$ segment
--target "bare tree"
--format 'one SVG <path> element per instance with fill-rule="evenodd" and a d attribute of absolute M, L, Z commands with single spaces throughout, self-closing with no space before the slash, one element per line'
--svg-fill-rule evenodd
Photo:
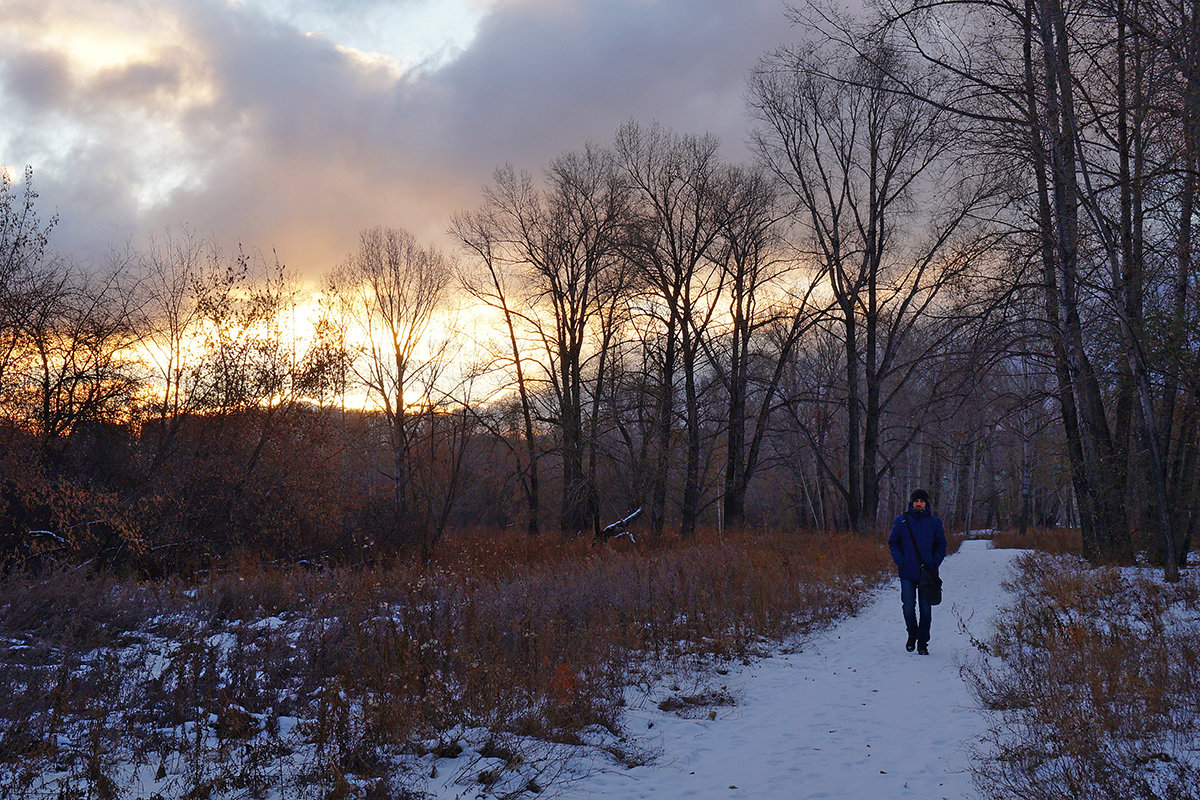
<path fill-rule="evenodd" d="M 700 373 L 703 351 L 701 340 L 718 307 L 724 273 L 711 262 L 725 224 L 727 182 L 723 181 L 717 141 L 713 136 L 680 135 L 656 125 L 644 128 L 631 121 L 618 130 L 615 149 L 633 195 L 636 220 L 625 248 L 639 271 L 639 279 L 652 295 L 651 309 L 659 318 L 664 345 L 661 352 L 659 398 L 656 419 L 657 464 L 649 487 L 651 527 L 661 533 L 665 520 L 667 475 L 669 471 L 677 369 L 682 373 L 684 406 L 685 462 L 681 509 L 681 529 L 684 535 L 692 535 L 701 507 L 701 409 Z"/>
<path fill-rule="evenodd" d="M 526 528 L 529 535 L 538 536 L 540 509 L 540 453 L 534 421 L 533 393 L 526 377 L 525 357 L 519 339 L 526 307 L 507 272 L 508 259 L 506 241 L 503 235 L 504 216 L 495 209 L 496 203 L 486 199 L 484 207 L 477 212 L 457 215 L 452 224 L 453 233 L 465 249 L 474 255 L 477 268 L 460 270 L 460 283 L 469 295 L 500 314 L 505 342 L 493 351 L 490 366 L 511 367 L 512 383 L 502 383 L 494 395 L 515 388 L 521 420 L 520 437 L 524 447 L 518 448 L 504 431 L 494 430 L 495 438 L 504 445 L 515 458 L 519 482 L 524 495 L 527 511 Z M 485 353 L 492 344 L 488 342 L 478 342 Z"/>
<path fill-rule="evenodd" d="M 384 414 L 392 458 L 393 536 L 398 535 L 409 520 L 412 505 L 411 488 L 416 421 L 419 409 L 431 402 L 423 390 L 422 375 L 437 366 L 447 340 L 435 331 L 436 317 L 454 273 L 450 261 L 436 249 L 419 245 L 413 236 L 403 229 L 373 228 L 362 231 L 358 250 L 348 258 L 335 279 L 336 290 L 356 318 L 361 338 L 349 337 L 357 352 L 351 364 L 353 375 Z M 428 531 L 420 531 L 422 544 L 427 544 Z"/>
<path fill-rule="evenodd" d="M 296 288 L 283 263 L 240 249 L 232 259 L 213 249 L 204 260 L 193 283 L 200 343 L 190 355 L 198 366 L 194 409 L 180 416 L 197 421 L 202 439 L 183 455 L 191 461 L 183 476 L 188 482 L 177 497 L 182 515 L 192 516 L 188 506 L 202 495 L 208 501 L 207 515 L 218 546 L 228 549 L 247 544 L 247 522 L 260 516 L 252 501 L 256 493 L 255 479 L 272 444 L 277 442 L 302 401 L 300 341 L 291 326 L 296 306 Z"/>
<path fill-rule="evenodd" d="M 562 462 L 562 495 L 560 505 L 560 528 L 564 534 L 600 527 L 595 489 L 595 451 L 588 444 L 594 442 L 595 400 L 603 390 L 611 344 L 613 299 L 621 294 L 619 238 L 627 215 L 626 193 L 609 152 L 589 144 L 583 151 L 559 155 L 546 170 L 545 189 L 538 189 L 529 173 L 517 173 L 510 166 L 496 171 L 494 184 L 485 191 L 485 209 L 471 218 L 460 218 L 457 231 L 476 253 L 484 256 L 491 279 L 487 293 L 503 311 L 514 346 L 513 364 L 522 363 L 516 343 L 518 336 L 533 340 L 525 349 L 535 374 L 522 367 L 517 378 L 524 404 L 531 399 L 527 383 L 532 378 L 545 381 L 554 399 L 549 419 L 559 435 L 558 449 Z M 496 269 L 514 275 L 523 294 L 519 316 L 502 293 Z M 589 394 L 593 400 L 591 432 L 587 423 Z"/>
<path fill-rule="evenodd" d="M 778 392 L 786 363 L 806 330 L 817 319 L 809 305 L 815 282 L 785 282 L 797 263 L 787 252 L 781 229 L 783 210 L 780 185 L 766 170 L 735 165 L 728 168 L 724 227 L 712 257 L 723 273 L 726 314 L 709 325 L 714 328 L 709 336 L 698 330 L 698 337 L 726 391 L 725 466 L 722 504 L 725 522 L 733 526 L 744 524 L 746 491 L 760 464 L 771 418 L 780 404 Z"/>
<path fill-rule="evenodd" d="M 141 282 L 140 323 L 143 332 L 145 357 L 153 371 L 151 378 L 159 397 L 151 406 L 156 440 L 152 469 L 157 468 L 167 456 L 184 420 L 199 407 L 201 380 L 199 348 L 202 337 L 198 284 L 205 264 L 217 257 L 214 241 L 201 239 L 193 231 L 186 229 L 178 233 L 167 232 L 163 238 L 152 240 L 140 259 Z"/>
<path fill-rule="evenodd" d="M 1128 559 L 1132 554 L 1131 517 L 1147 497 L 1167 561 L 1177 560 L 1185 534 L 1174 532 L 1179 511 L 1190 530 L 1196 517 L 1185 512 L 1197 481 L 1184 465 L 1192 448 L 1177 437 L 1190 425 L 1180 369 L 1195 361 L 1194 350 L 1174 333 L 1187 328 L 1191 242 L 1198 135 L 1196 53 L 1200 51 L 1200 17 L 1190 5 L 1139 0 L 1034 0 L 1000 4 L 958 0 L 948 3 L 891 4 L 884 21 L 913 54 L 939 69 L 943 84 L 958 89 L 935 98 L 899 83 L 900 89 L 974 123 L 980 138 L 1018 164 L 1026 192 L 1014 194 L 1014 208 L 1028 214 L 1039 261 L 1046 342 L 1052 354 L 1086 553 L 1092 559 Z M 1149 320 L 1171 320 L 1161 328 Z"/>
<path fill-rule="evenodd" d="M 809 260 L 832 298 L 827 317 L 842 344 L 845 377 L 843 405 L 847 429 L 844 480 L 837 479 L 852 529 L 863 531 L 875 523 L 882 473 L 880 423 L 890 402 L 913 386 L 912 378 L 924 368 L 924 357 L 937 351 L 970 318 L 948 301 L 976 264 L 986 242 L 970 223 L 986 196 L 986 183 L 960 178 L 951 168 L 954 162 L 953 135 L 945 115 L 892 88 L 892 73 L 903 72 L 902 59 L 886 39 L 876 38 L 864 57 L 827 40 L 779 51 L 762 62 L 752 81 L 752 104 L 762 127 L 754 137 L 764 162 L 790 189 L 796 201 L 795 219 L 804 231 Z M 917 338 L 916 331 L 937 319 L 941 335 Z M 931 77 L 904 72 L 910 82 L 928 81 Z M 831 478 L 838 472 L 826 465 Z"/>
<path fill-rule="evenodd" d="M 48 242 L 55 220 L 42 224 L 37 215 L 31 170 L 26 170 L 24 193 L 18 198 L 6 173 L 0 180 L 0 402 L 9 420 L 38 438 L 45 461 L 57 469 L 71 437 L 83 423 L 128 420 L 138 384 L 132 349 L 137 342 L 127 264 L 117 260 L 102 270 L 88 271 L 66 259 L 49 253 Z"/>
<path fill-rule="evenodd" d="M 57 222 L 56 217 L 44 223 L 40 219 L 36 208 L 37 192 L 33 189 L 33 168 L 25 168 L 23 190 L 19 195 L 8 172 L 0 169 L 0 402 L 4 401 L 16 378 L 12 370 L 24 344 L 24 332 L 30 315 L 38 304 L 33 300 L 39 292 L 37 286 L 46 270 L 54 271 L 57 262 L 48 251 L 49 237 Z"/>

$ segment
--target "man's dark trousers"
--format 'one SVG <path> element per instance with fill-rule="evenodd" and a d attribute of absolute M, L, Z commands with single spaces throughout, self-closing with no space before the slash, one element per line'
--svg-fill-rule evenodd
<path fill-rule="evenodd" d="M 927 644 L 930 637 L 931 615 L 931 606 L 924 592 L 919 591 L 917 582 L 901 577 L 901 590 L 903 614 L 909 636 L 914 636 L 919 643 Z M 918 620 L 917 612 L 918 598 L 920 615 Z"/>

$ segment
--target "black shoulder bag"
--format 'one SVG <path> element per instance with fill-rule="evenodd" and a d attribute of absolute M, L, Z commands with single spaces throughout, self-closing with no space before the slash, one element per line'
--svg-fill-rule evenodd
<path fill-rule="evenodd" d="M 931 605 L 939 605 L 942 600 L 942 581 L 938 573 L 937 568 L 926 563 L 922 558 L 917 545 L 909 517 L 907 512 L 903 514 L 905 523 L 914 547 L 914 551 L 920 564 L 920 576 L 918 584 L 923 596 L 928 599 Z"/>

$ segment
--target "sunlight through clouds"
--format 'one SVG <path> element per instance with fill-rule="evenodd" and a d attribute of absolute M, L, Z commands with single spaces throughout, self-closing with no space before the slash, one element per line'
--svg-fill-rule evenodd
<path fill-rule="evenodd" d="M 189 224 L 224 241 L 278 249 L 282 260 L 311 277 L 345 257 L 361 228 L 396 224 L 443 246 L 449 216 L 475 204 L 493 169 L 508 162 L 536 171 L 552 157 L 589 140 L 604 141 L 627 119 L 655 120 L 685 131 L 712 131 L 736 149 L 744 134 L 743 77 L 758 53 L 778 42 L 779 13 L 775 0 L 748 0 L 735 8 L 720 0 L 323 0 L 6 0 L 0 35 L 0 159 L 21 171 L 30 164 L 44 204 L 61 215 L 54 246 L 89 263 L 102 263 L 112 249 L 175 225 Z"/>
<path fill-rule="evenodd" d="M 54 23 L 47 26 L 28 26 L 19 31 L 25 47 L 55 52 L 63 56 L 77 77 L 87 79 L 104 70 L 122 67 L 132 63 L 153 61 L 160 39 L 153 35 L 161 16 L 153 15 L 149 18 L 139 14 L 131 14 L 128 7 L 118 3 L 84 6 L 72 10 L 77 13 L 55 15 Z"/>
<path fill-rule="evenodd" d="M 481 20 L 495 0 L 410 0 L 406 2 L 390 2 L 386 0 L 355 0 L 334 6 L 314 0 L 295 2 L 288 0 L 240 0 L 270 18 L 292 26 L 302 33 L 327 39 L 340 51 L 368 64 L 386 66 L 398 77 L 412 70 L 436 70 L 464 52 L 475 36 Z"/>

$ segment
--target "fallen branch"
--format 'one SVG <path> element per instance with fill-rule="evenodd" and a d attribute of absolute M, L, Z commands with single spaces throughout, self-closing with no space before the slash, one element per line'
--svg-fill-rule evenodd
<path fill-rule="evenodd" d="M 608 525 L 599 531 L 594 537 L 594 541 L 601 541 L 617 538 L 621 536 L 628 536 L 630 540 L 636 543 L 636 541 L 629 529 L 629 524 L 639 516 L 642 512 L 642 507 L 640 507 L 624 518 Z"/>

